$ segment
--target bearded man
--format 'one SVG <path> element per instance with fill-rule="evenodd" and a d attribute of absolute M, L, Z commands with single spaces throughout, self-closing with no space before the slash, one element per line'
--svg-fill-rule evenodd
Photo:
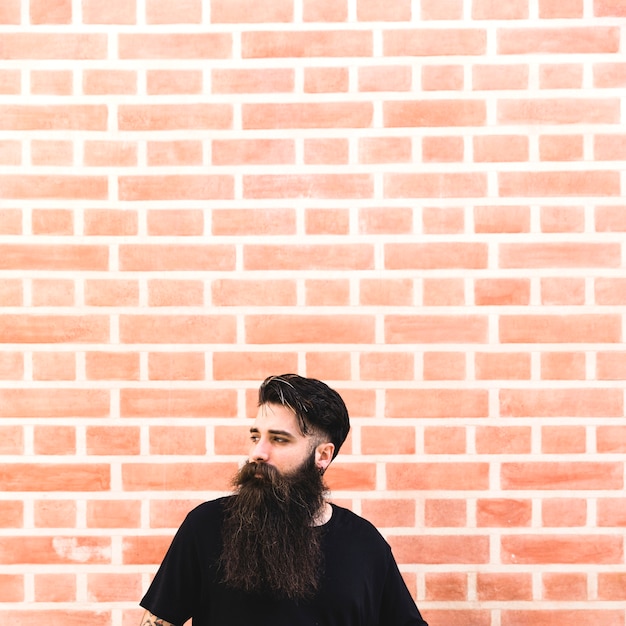
<path fill-rule="evenodd" d="M 194 626 L 404 626 L 426 626 L 402 578 L 387 542 L 370 523 L 344 508 L 328 502 L 323 475 L 349 433 L 348 411 L 338 393 L 319 380 L 288 374 L 266 378 L 259 390 L 259 410 L 250 432 L 249 459 L 234 478 L 234 495 L 207 502 L 190 512 L 179 529 L 141 605 L 145 610 L 141 626 L 182 626 L 190 617 Z"/>

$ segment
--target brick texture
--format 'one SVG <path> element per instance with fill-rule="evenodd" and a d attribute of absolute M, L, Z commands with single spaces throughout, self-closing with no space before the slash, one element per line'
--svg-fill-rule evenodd
<path fill-rule="evenodd" d="M 626 626 L 626 483 L 626 261 L 625 6 L 623 0 L 45 0 L 1 0 L 0 10 L 0 624 L 130 626 L 139 621 L 138 602 L 179 523 L 196 503 L 228 492 L 230 477 L 244 455 L 258 384 L 267 374 L 291 371 L 325 380 L 344 394 L 354 430 L 327 476 L 333 498 L 375 522 L 392 546 L 408 585 L 430 626 L 501 626 L 583 624 Z"/>

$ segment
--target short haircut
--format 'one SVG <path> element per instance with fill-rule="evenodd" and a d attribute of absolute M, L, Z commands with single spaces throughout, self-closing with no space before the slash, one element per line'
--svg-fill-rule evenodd
<path fill-rule="evenodd" d="M 350 428 L 348 411 L 343 400 L 339 394 L 321 381 L 311 378 L 307 378 L 294 374 L 282 374 L 266 378 L 259 388 L 258 402 L 259 406 L 266 404 L 275 404 L 284 406 L 292 410 L 297 418 L 301 432 L 305 435 L 321 433 L 327 436 L 334 445 L 333 460 L 347 437 Z"/>

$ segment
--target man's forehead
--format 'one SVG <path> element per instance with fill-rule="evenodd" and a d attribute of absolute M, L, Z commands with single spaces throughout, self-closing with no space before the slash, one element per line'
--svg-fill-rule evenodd
<path fill-rule="evenodd" d="M 295 413 L 290 409 L 282 405 L 272 404 L 261 404 L 258 409 L 254 424 L 251 429 L 262 430 L 281 430 L 297 436 L 304 437 Z"/>

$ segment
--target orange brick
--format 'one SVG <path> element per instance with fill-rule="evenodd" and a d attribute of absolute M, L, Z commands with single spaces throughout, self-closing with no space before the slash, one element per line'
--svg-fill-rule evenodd
<path fill-rule="evenodd" d="M 467 575 L 463 573 L 449 572 L 426 573 L 425 577 L 425 599 L 432 601 L 441 601 L 445 602 L 462 601 L 467 600 L 468 590 Z"/>
<path fill-rule="evenodd" d="M 41 200 L 46 199 L 103 200 L 107 199 L 108 191 L 108 183 L 106 178 L 102 176 L 47 175 L 16 175 L 12 176 L 0 176 L 0 195 L 6 199 L 36 199 Z"/>
<path fill-rule="evenodd" d="M 546 352 L 541 354 L 541 378 L 547 380 L 584 380 L 586 377 L 586 363 L 585 354 L 581 352 Z"/>
<path fill-rule="evenodd" d="M 584 53 L 609 53 L 618 51 L 619 41 L 619 34 L 617 28 L 608 26 L 546 28 L 542 26 L 541 28 L 512 28 L 500 29 L 498 33 L 498 54 L 526 54 L 530 53 L 555 54 L 563 53 L 567 54 Z"/>
<path fill-rule="evenodd" d="M 235 339 L 235 316 L 225 315 L 208 316 L 198 315 L 122 315 L 120 321 L 120 334 L 123 343 L 156 343 L 160 344 L 171 343 L 177 344 L 182 343 L 196 344 L 200 343 L 233 343 Z"/>
<path fill-rule="evenodd" d="M 487 135 L 481 136 L 474 137 L 473 143 L 474 157 L 475 162 L 515 162 L 528 161 L 529 157 L 529 144 L 527 136 L 515 135 L 497 135 L 491 136 Z"/>
<path fill-rule="evenodd" d="M 551 315 L 505 315 L 500 318 L 500 342 L 505 343 L 586 343 L 590 342 L 605 343 L 615 343 L 621 340 L 621 330 L 619 321 L 614 315 L 582 315 L 565 316 Z"/>
<path fill-rule="evenodd" d="M 95 236 L 101 235 L 110 236 L 123 236 L 136 235 L 138 228 L 138 220 L 136 211 L 127 209 L 94 209 L 85 211 L 84 220 L 84 234 Z"/>
<path fill-rule="evenodd" d="M 530 427 L 524 426 L 505 426 L 501 427 L 491 426 L 484 426 L 476 428 L 476 449 L 479 454 L 528 454 L 531 450 L 531 432 Z"/>
<path fill-rule="evenodd" d="M 626 280 L 619 278 L 598 278 L 595 282 L 595 299 L 597 304 L 604 305 L 616 305 L 623 304 L 626 300 Z"/>
<path fill-rule="evenodd" d="M 347 0 L 303 0 L 303 14 L 305 22 L 341 22 L 346 21 L 348 15 Z"/>
<path fill-rule="evenodd" d="M 501 481 L 503 489 L 540 489 L 544 490 L 555 489 L 563 490 L 580 489 L 595 489 L 602 490 L 623 488 L 623 478 L 620 474 L 619 463 L 583 462 L 546 462 L 520 463 L 503 463 L 501 471 Z"/>
<path fill-rule="evenodd" d="M 350 222 L 349 210 L 339 209 L 320 209 L 312 208 L 305 211 L 305 231 L 307 234 L 320 235 L 324 234 L 345 235 L 349 234 Z"/>
<path fill-rule="evenodd" d="M 103 307 L 120 306 L 130 306 L 137 305 L 139 300 L 139 288 L 137 280 L 120 280 L 96 279 L 96 280 L 85 280 L 85 303 L 89 306 L 99 306 Z"/>
<path fill-rule="evenodd" d="M 193 271 L 226 270 L 234 269 L 235 259 L 235 247 L 230 245 L 174 244 L 122 244 L 119 251 L 120 267 L 123 271 Z M 194 224 L 191 228 L 198 228 Z"/>
<path fill-rule="evenodd" d="M 581 498 L 552 498 L 542 500 L 542 523 L 543 527 L 568 527 L 585 526 L 587 518 L 587 503 L 585 499 Z"/>
<path fill-rule="evenodd" d="M 106 167 L 110 166 L 115 167 L 129 167 L 137 165 L 137 144 L 133 142 L 103 141 L 86 141 L 84 149 L 84 161 L 86 166 Z"/>
<path fill-rule="evenodd" d="M 600 134 L 594 137 L 594 157 L 598 160 L 623 160 L 626 156 L 626 135 L 613 134 L 613 135 Z"/>
<path fill-rule="evenodd" d="M 180 201 L 185 200 L 220 200 L 231 199 L 234 193 L 233 180 L 231 176 L 223 175 L 206 176 L 186 175 L 168 175 L 166 176 L 120 176 L 120 198 L 125 201 L 172 200 Z"/>
<path fill-rule="evenodd" d="M 412 147 L 411 139 L 407 137 L 370 137 L 359 140 L 359 161 L 363 163 L 406 163 L 411 161 Z"/>
<path fill-rule="evenodd" d="M 118 116 L 119 130 L 136 131 L 158 131 L 228 129 L 232 123 L 232 108 L 229 104 L 211 103 L 185 104 L 172 105 L 168 104 L 120 105 Z"/>
<path fill-rule="evenodd" d="M 603 600 L 624 601 L 626 598 L 626 574 L 622 572 L 602 572 L 598 574 L 598 597 Z"/>
<path fill-rule="evenodd" d="M 584 453 L 586 450 L 586 432 L 584 427 L 574 426 L 545 426 L 541 428 L 542 446 L 542 452 L 546 454 L 555 454 Z"/>
<path fill-rule="evenodd" d="M 351 199 L 370 198 L 373 193 L 373 179 L 371 174 L 281 174 L 271 175 L 243 175 L 244 199 L 293 199 L 305 196 L 310 198 L 329 199 Z"/>
<path fill-rule="evenodd" d="M 317 139 L 304 139 L 304 158 L 305 164 L 315 165 L 334 164 L 347 164 L 349 157 L 349 148 L 348 141 L 344 139 L 332 139 L 321 138 Z"/>
<path fill-rule="evenodd" d="M 496 0 L 475 0 L 472 5 L 472 18 L 478 20 L 505 20 L 524 19 L 528 18 L 528 4 L 526 0 L 512 0 L 506 3 L 499 2 Z"/>
<path fill-rule="evenodd" d="M 122 0 L 113 0 L 104 4 L 101 3 L 96 0 L 83 0 L 82 14 L 84 23 L 89 24 L 136 24 L 136 4 L 135 0 L 124 1 Z"/>
<path fill-rule="evenodd" d="M 421 16 L 422 20 L 450 20 L 461 19 L 463 15 L 463 0 L 422 0 L 420 4 Z"/>
<path fill-rule="evenodd" d="M 349 87 L 349 74 L 347 68 L 324 67 L 304 67 L 304 93 L 336 93 L 347 92 Z"/>
<path fill-rule="evenodd" d="M 601 88 L 605 88 L 622 87 L 626 86 L 626 64 L 622 63 L 598 63 L 593 65 L 593 75 L 594 87 Z"/>
<path fill-rule="evenodd" d="M 527 527 L 531 525 L 532 505 L 531 500 L 517 500 L 500 498 L 500 499 L 493 498 L 491 499 L 479 499 L 477 502 L 477 507 L 476 511 L 478 527 L 499 527 L 503 528 L 512 527 Z"/>
<path fill-rule="evenodd" d="M 616 564 L 623 558 L 623 546 L 622 537 L 615 535 L 586 535 L 585 542 L 579 537 L 568 535 L 549 535 L 545 533 L 541 535 L 519 535 L 502 537 L 502 563 L 531 564 Z"/>
<path fill-rule="evenodd" d="M 224 33 L 131 33 L 120 33 L 119 37 L 119 59 L 225 59 L 231 57 L 232 47 L 232 35 Z M 180 103 L 176 108 L 181 108 Z M 213 110 L 219 112 L 219 108 Z"/>
<path fill-rule="evenodd" d="M 22 528 L 23 524 L 23 514 L 24 508 L 23 501 L 4 500 L 2 508 L 0 510 L 0 528 Z"/>
<path fill-rule="evenodd" d="M 464 232 L 465 228 L 465 214 L 463 208 L 448 207 L 444 208 L 430 207 L 424 207 L 422 213 L 422 221 L 423 229 L 426 234 L 460 234 Z"/>
<path fill-rule="evenodd" d="M 22 602 L 24 599 L 24 579 L 23 575 L 17 574 L 0 574 L 0 602 Z"/>
<path fill-rule="evenodd" d="M 363 279 L 360 283 L 360 303 L 365 306 L 412 306 L 414 295 L 413 281 L 409 279 L 374 279 Z"/>
<path fill-rule="evenodd" d="M 425 244 L 405 243 L 386 244 L 384 248 L 386 270 L 405 269 L 481 269 L 486 267 L 487 259 L 487 249 L 484 243 L 429 243 Z"/>
<path fill-rule="evenodd" d="M 205 376 L 205 355 L 201 352 L 167 352 L 163 353 L 157 352 L 151 352 L 148 356 L 148 376 L 150 380 L 204 380 Z"/>
<path fill-rule="evenodd" d="M 488 463 L 453 463 L 449 462 L 433 463 L 406 463 L 388 462 L 387 467 L 387 488 L 393 490 L 480 490 L 486 488 L 488 483 Z"/>
<path fill-rule="evenodd" d="M 132 95 L 137 93 L 137 73 L 131 70 L 95 69 L 85 69 L 83 73 L 83 92 L 88 95 Z"/>
<path fill-rule="evenodd" d="M 199 491 L 214 490 L 223 491 L 227 490 L 231 479 L 237 470 L 237 463 L 207 463 L 203 461 L 198 463 L 152 463 L 122 464 L 122 481 L 125 491 L 143 491 L 147 490 L 160 491 L 188 491 L 195 490 Z"/>
<path fill-rule="evenodd" d="M 236 394 L 235 390 L 189 389 L 149 389 L 132 388 L 121 390 L 121 416 L 126 417 L 158 417 L 162 418 L 181 417 L 234 417 L 236 413 Z"/>
<path fill-rule="evenodd" d="M 597 515 L 598 521 L 598 526 L 603 527 L 622 527 L 626 526 L 626 503 L 622 497 L 617 498 L 600 498 L 598 501 L 598 511 Z"/>
<path fill-rule="evenodd" d="M 202 211 L 191 209 L 187 210 L 179 209 L 169 210 L 165 209 L 163 210 L 149 210 L 147 214 L 147 229 L 150 236 L 197 236 L 204 234 L 204 220 Z"/>
<path fill-rule="evenodd" d="M 360 270 L 373 268 L 373 247 L 368 244 L 321 245 L 262 245 L 250 244 L 245 246 L 244 253 L 244 267 L 248 270 L 277 270 L 281 269 L 300 270 L 322 269 L 327 270 Z"/>
<path fill-rule="evenodd" d="M 596 368 L 598 380 L 619 380 L 626 379 L 626 352 L 619 351 L 615 352 L 607 352 L 599 351 L 596 356 Z"/>
<path fill-rule="evenodd" d="M 486 179 L 484 173 L 454 173 L 388 174 L 384 174 L 384 195 L 388 198 L 445 198 L 468 197 L 483 197 L 486 193 Z"/>
<path fill-rule="evenodd" d="M 195 94 L 202 94 L 203 86 L 203 79 L 202 72 L 198 70 L 147 70 L 147 95 Z"/>
<path fill-rule="evenodd" d="M 463 29 L 408 29 L 388 30 L 383 32 L 383 51 L 385 56 L 445 56 L 449 55 L 470 56 L 485 54 L 486 49 L 486 32 L 482 29 L 473 28 Z"/>
<path fill-rule="evenodd" d="M 359 210 L 359 231 L 364 234 L 404 234 L 412 232 L 413 213 L 411 208 L 381 207 L 364 207 Z"/>
<path fill-rule="evenodd" d="M 539 0 L 539 14 L 540 18 L 583 18 L 583 0 L 558 0 Z"/>
<path fill-rule="evenodd" d="M 463 454 L 467 451 L 466 436 L 465 429 L 460 427 L 425 427 L 424 432 L 424 450 L 426 454 Z"/>
<path fill-rule="evenodd" d="M 125 601 L 131 601 L 141 594 L 143 589 L 142 581 L 140 573 L 131 573 L 127 574 L 115 573 L 91 573 L 87 575 L 87 592 L 93 601 L 103 603 Z"/>
<path fill-rule="evenodd" d="M 422 89 L 426 91 L 458 91 L 464 89 L 464 71 L 462 66 L 458 65 L 424 65 L 422 68 Z"/>
<path fill-rule="evenodd" d="M 385 498 L 380 500 L 374 499 L 364 499 L 362 502 L 362 512 L 364 517 L 380 528 L 414 527 L 415 523 L 415 502 L 411 499 L 405 499 L 395 498 L 393 499 Z"/>
<path fill-rule="evenodd" d="M 242 456 L 247 452 L 251 445 L 249 427 L 243 426 L 221 426 L 217 425 L 214 430 L 214 450 L 215 454 L 224 455 L 228 454 Z"/>
<path fill-rule="evenodd" d="M 361 430 L 362 446 L 362 450 L 363 454 L 414 454 L 416 450 L 415 439 L 415 431 L 413 427 L 395 427 L 363 426 Z"/>
<path fill-rule="evenodd" d="M 489 558 L 488 537 L 484 536 L 444 535 L 425 535 L 421 534 L 416 536 L 406 535 L 393 536 L 389 538 L 389 542 L 399 564 L 419 562 L 426 564 L 475 564 L 488 562 Z M 479 624 L 475 620 L 466 624 Z M 441 623 L 458 623 L 454 620 L 450 622 L 445 621 Z"/>
<path fill-rule="evenodd" d="M 60 573 L 54 574 L 40 573 L 34 575 L 34 589 L 36 602 L 76 602 L 76 590 L 77 586 L 75 574 L 66 574 Z"/>
<path fill-rule="evenodd" d="M 76 432 L 74 427 L 66 426 L 35 426 L 34 431 L 34 448 L 35 454 L 42 455 L 72 455 L 76 454 Z"/>
<path fill-rule="evenodd" d="M 21 455 L 24 450 L 24 439 L 22 426 L 0 426 L 0 454 L 9 455 Z"/>
<path fill-rule="evenodd" d="M 502 389 L 500 393 L 501 416 L 520 417 L 524 416 L 541 417 L 563 416 L 578 417 L 589 417 L 593 416 L 602 417 L 623 417 L 623 400 L 617 390 L 609 389 L 541 389 L 516 390 Z"/>
<path fill-rule="evenodd" d="M 147 0 L 146 5 L 146 20 L 148 24 L 177 24 L 186 23 L 197 24 L 202 21 L 202 0 Z"/>
<path fill-rule="evenodd" d="M 483 126 L 486 120 L 486 113 L 485 102 L 478 100 L 426 100 L 403 102 L 392 101 L 385 102 L 383 106 L 384 123 L 385 127 L 393 128 L 400 127 L 443 127 L 466 126 Z"/>
<path fill-rule="evenodd" d="M 77 507 L 75 502 L 71 500 L 39 500 L 34 502 L 34 519 L 36 527 L 51 528 L 74 527 L 76 523 L 76 513 Z"/>
<path fill-rule="evenodd" d="M 24 374 L 24 361 L 22 353 L 18 352 L 12 352 L 2 351 L 0 354 L 0 380 L 19 380 L 23 378 Z M 0 288 L 0 297 L 3 291 Z M 6 302 L 4 298 L 2 302 Z"/>
<path fill-rule="evenodd" d="M 338 352 L 308 352 L 305 357 L 306 363 L 306 376 L 313 377 L 322 380 L 351 380 L 351 363 L 350 354 Z M 292 371 L 296 368 L 292 368 L 289 371 Z M 283 371 L 288 371 L 283 367 Z"/>
<path fill-rule="evenodd" d="M 195 165 L 201 165 L 203 161 L 202 147 L 202 143 L 198 141 L 192 141 L 182 140 L 180 141 L 150 141 L 147 145 L 147 161 L 149 166 L 172 166 Z"/>
<path fill-rule="evenodd" d="M 20 165 L 22 162 L 22 147 L 19 141 L 6 140 L 4 141 L 0 141 L 0 165 Z M 7 210 L 2 212 L 8 217 L 10 214 Z M 6 229 L 8 227 L 2 224 L 0 228 Z M 31 148 L 31 161 L 32 159 L 32 146 Z"/>
<path fill-rule="evenodd" d="M 261 306 L 284 306 L 295 305 L 297 297 L 295 281 L 287 279 L 283 280 L 251 280 L 222 279 L 211 282 L 211 295 L 213 304 L 217 306 L 244 306 L 248 305 Z"/>
<path fill-rule="evenodd" d="M 292 209 L 265 209 L 261 211 L 253 209 L 215 209 L 212 213 L 212 234 L 217 235 L 282 235 L 296 234 L 296 215 Z"/>
<path fill-rule="evenodd" d="M 391 344 L 406 343 L 482 343 L 486 340 L 487 330 L 487 319 L 483 316 L 466 316 L 462 318 L 452 315 L 411 316 L 397 315 L 388 315 L 385 319 L 385 332 L 386 342 Z"/>
<path fill-rule="evenodd" d="M 42 25 L 45 24 L 70 24 L 72 19 L 72 4 L 71 0 L 56 0 L 52 3 L 41 0 L 31 0 L 29 7 L 30 20 L 32 24 Z"/>
<path fill-rule="evenodd" d="M 141 504 L 139 501 L 119 500 L 88 500 L 86 511 L 87 528 L 139 528 L 141 520 Z"/>
<path fill-rule="evenodd" d="M 587 576 L 585 573 L 546 572 L 542 574 L 542 583 L 543 597 L 546 600 L 561 601 L 567 600 L 572 601 L 583 601 L 588 599 L 587 594 L 588 585 Z"/>
<path fill-rule="evenodd" d="M 132 352 L 103 352 L 87 352 L 85 358 L 85 364 L 86 376 L 88 380 L 139 380 L 139 354 Z"/>
<path fill-rule="evenodd" d="M 544 64 L 539 66 L 539 80 L 540 88 L 545 89 L 581 89 L 583 85 L 583 66 L 580 64 L 569 64 L 561 63 L 559 64 Z"/>
<path fill-rule="evenodd" d="M 0 94 L 10 95 L 11 94 L 15 95 L 21 93 L 21 73 L 16 70 L 0 70 Z M 4 8 L 3 6 L 0 11 Z"/>
<path fill-rule="evenodd" d="M 274 58 L 355 57 L 371 57 L 373 49 L 372 33 L 365 30 L 361 31 L 332 30 L 322 31 L 299 31 L 295 38 L 292 31 L 276 31 L 266 32 L 260 31 L 242 32 L 242 55 L 243 59 L 252 58 Z"/>
<path fill-rule="evenodd" d="M 362 92 L 378 92 L 382 91 L 391 92 L 405 92 L 410 90 L 412 85 L 412 71 L 410 66 L 400 65 L 393 65 L 389 66 L 384 66 L 358 67 L 358 89 Z"/>
<path fill-rule="evenodd" d="M 525 380 L 530 379 L 531 371 L 531 366 L 530 355 L 525 353 L 476 353 L 475 360 L 476 377 L 480 380 L 504 380 L 508 379 L 515 380 Z"/>
<path fill-rule="evenodd" d="M 295 163 L 295 146 L 293 140 L 283 139 L 242 139 L 240 140 L 213 140 L 212 145 L 212 156 L 213 164 L 222 166 L 231 165 L 266 165 L 289 164 Z M 235 213 L 235 211 L 219 210 L 212 212 L 215 216 Z M 241 210 L 243 215 L 250 215 L 254 213 L 267 213 L 263 211 L 253 211 Z M 276 209 L 269 212 L 275 214 L 280 211 Z M 262 216 L 256 216 L 255 221 L 259 220 Z"/>
<path fill-rule="evenodd" d="M 528 88 L 529 80 L 529 72 L 528 65 L 522 64 L 516 64 L 486 65 L 478 64 L 473 66 L 472 71 L 472 84 L 474 90 L 520 90 Z"/>
<path fill-rule="evenodd" d="M 75 302 L 74 280 L 34 280 L 32 286 L 32 302 L 34 306 L 73 306 Z"/>
<path fill-rule="evenodd" d="M 465 304 L 465 285 L 461 279 L 425 279 L 423 282 L 423 304 L 426 306 L 461 306 Z"/>
<path fill-rule="evenodd" d="M 477 575 L 477 594 L 479 601 L 487 602 L 492 601 L 504 601 L 508 602 L 517 601 L 529 601 L 533 599 L 532 584 L 531 574 L 494 573 L 483 573 L 479 572 Z"/>
<path fill-rule="evenodd" d="M 254 344 L 329 343 L 338 344 L 342 343 L 369 344 L 373 342 L 374 336 L 374 318 L 370 315 L 316 315 L 312 314 L 296 315 L 247 315 L 245 321 L 245 334 L 247 343 Z"/>
<path fill-rule="evenodd" d="M 244 130 L 318 129 L 327 128 L 367 128 L 371 125 L 373 114 L 373 105 L 368 102 L 314 102 L 310 103 L 276 103 L 242 104 L 242 120 Z"/>
<path fill-rule="evenodd" d="M 0 465 L 0 486 L 3 491 L 52 492 L 56 491 L 67 492 L 106 491 L 110 490 L 110 468 L 108 464 L 69 464 L 53 463 L 45 464 L 29 463 L 21 464 L 17 473 L 14 465 L 5 464 Z M 21 563 L 28 563 L 39 562 L 29 560 L 25 551 L 31 548 L 31 544 L 23 541 L 23 537 L 19 537 L 22 541 L 22 547 L 18 549 L 18 557 Z M 50 555 L 44 562 L 52 564 L 59 561 Z M 33 545 L 33 556 L 36 556 L 36 549 Z M 0 539 L 0 547 L 4 540 Z M 42 537 L 42 542 L 47 538 Z"/>
<path fill-rule="evenodd" d="M 256 68 L 254 69 L 213 69 L 211 76 L 211 84 L 212 92 L 218 94 L 228 94 L 251 93 L 257 94 L 266 93 L 289 93 L 294 91 L 295 81 L 295 70 L 283 68 Z"/>
<path fill-rule="evenodd" d="M 140 448 L 140 435 L 139 428 L 135 426 L 88 426 L 86 432 L 86 444 L 87 454 L 96 456 L 107 455 L 134 455 L 139 454 Z"/>
<path fill-rule="evenodd" d="M 175 529 L 179 527 L 187 513 L 200 504 L 203 500 L 181 500 L 168 498 L 167 500 L 154 500 L 150 501 L 150 528 L 171 528 Z"/>
<path fill-rule="evenodd" d="M 542 278 L 540 282 L 541 292 L 541 302 L 545 305 L 584 305 L 586 297 L 586 289 L 584 280 L 575 278 Z"/>
<path fill-rule="evenodd" d="M 545 233 L 574 232 L 583 232 L 585 227 L 584 224 L 584 211 L 581 207 L 555 206 L 557 207 L 545 206 L 541 208 L 540 218 L 541 222 L 541 231 Z"/>
<path fill-rule="evenodd" d="M 31 144 L 31 161 L 33 165 L 50 166 L 67 166 L 73 164 L 74 153 L 72 143 L 67 141 L 33 141 Z M 38 212 L 43 214 L 43 211 Z"/>
<path fill-rule="evenodd" d="M 374 489 L 375 479 L 375 465 L 372 463 L 358 463 L 344 464 L 334 462 L 325 474 L 325 479 L 332 491 L 351 490 L 363 490 L 368 491 Z"/>
<path fill-rule="evenodd" d="M 425 352 L 423 359 L 424 380 L 464 380 L 466 375 L 465 354 L 456 352 Z"/>
<path fill-rule="evenodd" d="M 622 426 L 599 426 L 596 430 L 597 446 L 597 450 L 602 453 L 621 452 L 626 451 L 626 428 Z"/>
<path fill-rule="evenodd" d="M 528 305 L 530 302 L 530 281 L 525 278 L 492 278 L 487 279 L 477 279 L 474 284 L 474 299 L 476 304 L 480 306 L 497 306 Z"/>
<path fill-rule="evenodd" d="M 425 163 L 438 162 L 459 162 L 463 160 L 464 156 L 464 143 L 462 137 L 438 137 L 440 136 L 431 137 L 425 136 L 422 140 L 422 158 Z"/>
<path fill-rule="evenodd" d="M 607 171 L 586 172 L 506 172 L 499 174 L 499 192 L 501 196 L 509 197 L 558 196 L 619 196 L 619 182 L 615 172 Z"/>
<path fill-rule="evenodd" d="M 7 343 L 51 343 L 55 344 L 78 343 L 107 342 L 109 333 L 109 320 L 101 316 L 38 315 L 18 316 L 8 314 L 0 316 L 0 334 Z"/>
<path fill-rule="evenodd" d="M 38 95 L 69 96 L 73 91 L 73 77 L 71 71 L 39 71 L 33 70 L 31 73 L 31 93 Z"/>
<path fill-rule="evenodd" d="M 594 0 L 594 15 L 598 17 L 626 17 L 626 8 L 617 0 Z"/>
<path fill-rule="evenodd" d="M 162 426 L 151 426 L 149 435 L 150 454 L 159 455 L 205 455 L 207 451 L 206 444 L 206 432 L 204 427 Z"/>
<path fill-rule="evenodd" d="M 350 301 L 350 285 L 348 280 L 305 280 L 305 301 L 307 306 L 348 306 Z"/>

